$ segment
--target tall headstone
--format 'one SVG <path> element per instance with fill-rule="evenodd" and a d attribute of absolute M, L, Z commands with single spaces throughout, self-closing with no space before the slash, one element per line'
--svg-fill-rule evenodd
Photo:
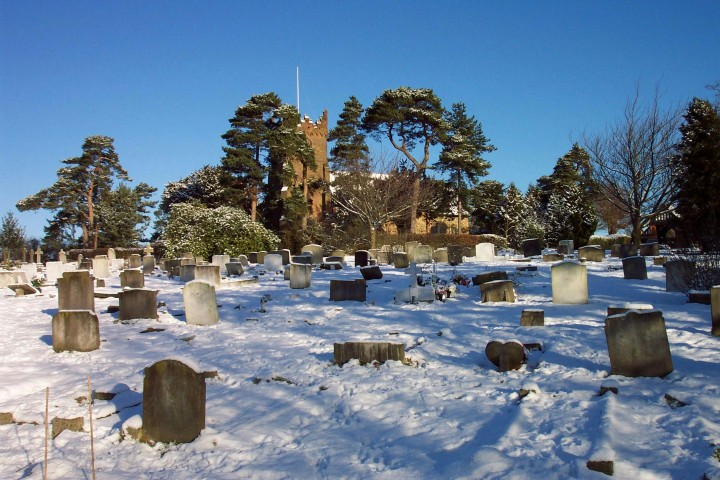
<path fill-rule="evenodd" d="M 696 267 L 694 263 L 690 261 L 681 259 L 667 261 L 664 266 L 666 277 L 666 291 L 671 292 L 677 292 L 686 293 L 690 288 L 690 281 L 694 275 Z"/>
<path fill-rule="evenodd" d="M 218 312 L 215 286 L 210 282 L 203 280 L 193 280 L 185 285 L 182 290 L 186 322 L 192 325 L 213 325 L 219 323 L 219 316 Z"/>
<path fill-rule="evenodd" d="M 58 255 L 59 259 L 60 262 L 64 264 L 65 263 L 67 263 L 67 253 L 63 250 L 61 249 Z"/>
<path fill-rule="evenodd" d="M 100 345 L 99 322 L 97 316 L 93 311 L 87 310 L 61 310 L 53 316 L 52 323 L 52 334 L 53 350 L 57 352 L 66 351 L 70 351 L 87 352 L 97 350 Z"/>
<path fill-rule="evenodd" d="M 204 280 L 209 282 L 217 287 L 220 286 L 221 282 L 220 270 L 219 266 L 211 265 L 196 265 L 195 270 L 195 280 Z"/>
<path fill-rule="evenodd" d="M 132 254 L 129 256 L 128 263 L 128 267 L 131 268 L 140 268 L 142 267 L 142 263 L 141 256 L 138 254 Z"/>
<path fill-rule="evenodd" d="M 407 253 L 408 257 L 408 261 L 411 263 L 415 262 L 415 257 L 414 252 L 415 248 L 419 245 L 419 241 L 409 241 L 405 243 L 405 253 Z"/>
<path fill-rule="evenodd" d="M 495 245 L 491 243 L 480 243 L 475 246 L 475 257 L 476 261 L 495 261 Z"/>
<path fill-rule="evenodd" d="M 120 272 L 120 280 L 121 288 L 144 288 L 144 276 L 142 271 L 135 269 L 127 269 Z"/>
<path fill-rule="evenodd" d="M 367 250 L 357 250 L 354 255 L 355 267 L 364 267 L 369 265 L 370 255 Z"/>
<path fill-rule="evenodd" d="M 108 257 L 108 261 L 112 264 L 117 258 L 116 252 L 114 248 L 108 248 L 107 257 Z"/>
<path fill-rule="evenodd" d="M 158 319 L 157 308 L 157 298 L 158 290 L 154 290 L 142 288 L 132 288 L 123 290 L 119 294 L 119 320 L 146 319 Z"/>
<path fill-rule="evenodd" d="M 720 336 L 720 286 L 714 286 L 710 288 L 711 296 L 711 309 L 712 335 L 716 336 Z"/>
<path fill-rule="evenodd" d="M 551 266 L 552 302 L 558 304 L 588 304 L 588 299 L 587 267 L 585 265 L 571 261 L 564 261 Z"/>
<path fill-rule="evenodd" d="M 95 310 L 94 299 L 94 287 L 92 278 L 88 270 L 79 270 L 71 272 L 64 272 L 62 277 L 57 279 L 58 287 L 58 302 L 60 311 L 67 310 Z"/>
<path fill-rule="evenodd" d="M 443 247 L 444 248 L 439 248 L 434 251 L 433 254 L 433 261 L 437 263 L 448 263 L 448 252 L 447 248 Z"/>
<path fill-rule="evenodd" d="M 143 432 L 146 438 L 154 442 L 171 443 L 188 443 L 193 441 L 205 427 L 206 389 L 204 375 L 180 361 L 170 359 L 160 361 L 145 369 L 144 373 L 142 410 L 143 422 Z"/>
<path fill-rule="evenodd" d="M 195 280 L 195 276 L 196 264 L 187 264 L 185 265 L 180 265 L 179 270 L 179 275 L 182 281 L 187 282 Z"/>
<path fill-rule="evenodd" d="M 93 277 L 101 279 L 105 279 L 110 277 L 109 265 L 109 261 L 107 256 L 103 255 L 97 255 L 92 259 L 93 269 Z"/>
<path fill-rule="evenodd" d="M 312 264 L 317 265 L 321 264 L 323 260 L 323 249 L 321 245 L 313 244 L 303 246 L 301 252 L 311 252 L 312 256 Z"/>
<path fill-rule="evenodd" d="M 230 261 L 230 255 L 213 255 L 210 264 L 219 266 L 221 275 L 223 274 L 227 274 L 226 264 Z"/>
<path fill-rule="evenodd" d="M 57 279 L 61 277 L 63 273 L 62 267 L 63 263 L 59 261 L 53 261 L 51 262 L 47 262 L 46 265 L 45 275 L 48 282 L 54 284 L 57 280 Z"/>
<path fill-rule="evenodd" d="M 396 252 L 392 254 L 392 258 L 393 264 L 395 268 L 408 268 L 409 264 L 408 254 L 404 252 Z"/>
<path fill-rule="evenodd" d="M 532 238 L 523 240 L 521 244 L 524 257 L 528 257 L 537 256 L 541 255 L 542 251 L 542 247 L 540 239 L 536 238 Z"/>
<path fill-rule="evenodd" d="M 632 310 L 624 314 L 607 317 L 605 321 L 605 331 L 608 350 L 611 366 L 611 374 L 632 377 L 648 377 L 663 376 L 673 371 L 672 359 L 664 319 L 661 311 L 648 311 L 644 312 Z"/>
<path fill-rule="evenodd" d="M 414 258 L 416 263 L 433 263 L 433 248 L 429 245 L 418 244 L 414 248 Z"/>
<path fill-rule="evenodd" d="M 624 278 L 627 279 L 647 280 L 647 267 L 645 257 L 641 256 L 635 256 L 633 257 L 626 257 L 622 259 L 623 270 Z"/>
<path fill-rule="evenodd" d="M 289 287 L 292 289 L 301 289 L 310 288 L 311 282 L 312 264 L 305 264 L 291 263 L 289 270 Z"/>
<path fill-rule="evenodd" d="M 144 275 L 150 275 L 154 272 L 156 264 L 154 255 L 145 255 L 142 259 L 143 264 L 142 265 L 142 271 Z"/>

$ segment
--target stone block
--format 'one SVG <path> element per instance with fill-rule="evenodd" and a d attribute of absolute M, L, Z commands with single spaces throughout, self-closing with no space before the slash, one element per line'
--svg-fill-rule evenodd
<path fill-rule="evenodd" d="M 437 248 L 433 253 L 433 260 L 437 263 L 448 263 L 448 252 L 447 248 Z"/>
<path fill-rule="evenodd" d="M 143 431 L 145 438 L 152 442 L 173 443 L 188 443 L 193 441 L 205 427 L 206 390 L 205 375 L 177 360 L 162 360 L 145 369 L 143 387 Z"/>
<path fill-rule="evenodd" d="M 587 304 L 589 299 L 588 296 L 587 267 L 579 263 L 570 261 L 564 261 L 551 266 L 552 301 L 556 304 Z"/>
<path fill-rule="evenodd" d="M 343 270 L 343 264 L 339 262 L 327 261 L 327 259 L 320 265 L 320 269 L 327 270 Z"/>
<path fill-rule="evenodd" d="M 647 267 L 645 257 L 639 256 L 632 257 L 626 257 L 622 259 L 624 279 L 628 279 L 647 280 Z"/>
<path fill-rule="evenodd" d="M 310 252 L 312 256 L 312 264 L 317 265 L 321 264 L 323 260 L 323 249 L 321 245 L 315 244 L 310 244 L 303 246 L 301 252 Z"/>
<path fill-rule="evenodd" d="M 221 275 L 227 274 L 227 269 L 226 265 L 230 260 L 230 256 L 222 254 L 217 254 L 212 256 L 210 264 L 213 265 L 219 266 Z"/>
<path fill-rule="evenodd" d="M 541 255 L 543 247 L 539 238 L 533 238 L 531 239 L 526 239 L 521 242 L 521 247 L 523 252 L 523 256 L 526 257 L 538 256 Z"/>
<path fill-rule="evenodd" d="M 110 277 L 109 264 L 108 257 L 104 255 L 97 255 L 92 259 L 93 271 L 93 277 L 103 279 Z"/>
<path fill-rule="evenodd" d="M 360 269 L 361 274 L 366 281 L 371 280 L 382 279 L 383 275 L 381 270 L 379 266 L 367 266 Z"/>
<path fill-rule="evenodd" d="M 542 255 L 542 261 L 545 262 L 552 262 L 563 261 L 564 259 L 564 255 L 560 253 L 548 253 Z"/>
<path fill-rule="evenodd" d="M 486 282 L 480 285 L 481 289 L 481 297 L 483 303 L 490 302 L 515 302 L 515 295 L 513 283 L 509 280 L 494 280 L 492 281 Z"/>
<path fill-rule="evenodd" d="M 544 310 L 538 309 L 526 309 L 522 311 L 521 315 L 520 326 L 544 326 Z"/>
<path fill-rule="evenodd" d="M 185 318 L 187 323 L 191 325 L 213 325 L 219 323 L 219 316 L 217 306 L 216 291 L 215 287 L 212 283 L 202 280 L 194 280 L 189 282 L 182 288 L 183 300 L 185 311 Z"/>
<path fill-rule="evenodd" d="M 474 286 L 481 285 L 484 283 L 497 280 L 508 280 L 507 272 L 503 271 L 493 271 L 477 275 L 472 278 L 472 283 Z"/>
<path fill-rule="evenodd" d="M 355 267 L 364 267 L 368 266 L 370 257 L 369 251 L 365 250 L 357 250 L 354 255 Z"/>
<path fill-rule="evenodd" d="M 258 253 L 256 252 L 250 252 L 248 255 L 248 259 L 249 263 L 253 263 L 254 264 L 258 263 Z"/>
<path fill-rule="evenodd" d="M 87 310 L 61 310 L 53 316 L 52 323 L 52 334 L 53 350 L 57 352 L 66 351 L 70 351 L 87 352 L 97 350 L 100 345 L 99 322 L 97 316 L 93 311 Z"/>
<path fill-rule="evenodd" d="M 158 290 L 154 290 L 141 288 L 132 288 L 124 290 L 119 293 L 119 320 L 146 319 L 158 319 L 157 308 L 157 298 Z"/>
<path fill-rule="evenodd" d="M 249 267 L 249 262 L 250 264 L 248 257 L 245 255 L 239 255 L 236 259 L 235 261 L 238 262 L 245 268 Z"/>
<path fill-rule="evenodd" d="M 605 332 L 611 367 L 611 374 L 632 377 L 662 377 L 673 371 L 673 366 L 664 319 L 661 311 L 651 311 L 641 312 L 631 310 L 624 314 L 610 316 L 605 319 Z"/>
<path fill-rule="evenodd" d="M 87 310 L 94 311 L 95 307 L 94 300 L 94 287 L 92 278 L 88 270 L 79 270 L 71 272 L 64 272 L 62 277 L 58 279 L 58 300 L 59 310 Z"/>
<path fill-rule="evenodd" d="M 302 255 L 297 255 L 292 257 L 292 263 L 313 265 L 312 264 L 312 256 L 313 255 L 308 252 L 308 254 Z"/>
<path fill-rule="evenodd" d="M 289 285 L 291 289 L 301 289 L 310 288 L 311 282 L 312 265 L 308 264 L 303 264 L 291 263 L 289 270 Z"/>
<path fill-rule="evenodd" d="M 353 359 L 358 359 L 361 365 L 367 364 L 375 361 L 382 363 L 386 361 L 391 360 L 403 362 L 405 357 L 404 354 L 404 345 L 400 343 L 380 342 L 356 342 L 334 343 L 334 356 L 333 360 L 335 364 L 342 365 Z"/>
<path fill-rule="evenodd" d="M 574 254 L 574 240 L 560 240 L 558 243 L 557 252 L 564 255 L 570 255 Z"/>
<path fill-rule="evenodd" d="M 583 259 L 587 261 L 598 262 L 604 261 L 605 256 L 605 252 L 601 247 L 593 246 L 586 246 L 578 248 L 578 258 Z"/>
<path fill-rule="evenodd" d="M 711 305 L 711 296 L 710 291 L 706 290 L 688 290 L 688 303 L 694 303 L 707 305 Z"/>
<path fill-rule="evenodd" d="M 187 282 L 191 281 L 195 279 L 195 275 L 196 265 L 194 264 L 187 264 L 179 266 L 179 275 L 182 281 Z"/>
<path fill-rule="evenodd" d="M 364 279 L 358 279 L 354 280 L 331 280 L 330 285 L 330 301 L 366 301 L 366 283 Z"/>
<path fill-rule="evenodd" d="M 407 253 L 401 252 L 396 252 L 392 254 L 393 264 L 395 268 L 408 268 L 410 263 L 408 257 Z"/>
<path fill-rule="evenodd" d="M 527 356 L 526 351 L 521 342 L 513 341 L 503 343 L 498 341 L 491 341 L 486 346 L 485 352 L 487 357 L 493 364 L 497 366 L 500 372 L 504 372 L 518 369 L 526 362 Z"/>
<path fill-rule="evenodd" d="M 480 243 L 475 246 L 475 261 L 495 261 L 495 245 L 491 243 Z"/>
<path fill-rule="evenodd" d="M 238 276 L 243 275 L 244 271 L 242 262 L 227 262 L 225 266 L 227 275 L 232 276 Z"/>
<path fill-rule="evenodd" d="M 127 269 L 120 272 L 120 280 L 121 288 L 144 288 L 144 276 L 142 271 L 135 269 L 131 270 Z"/>
<path fill-rule="evenodd" d="M 140 255 L 138 254 L 131 254 L 128 259 L 128 267 L 131 268 L 142 268 L 142 260 Z"/>
<path fill-rule="evenodd" d="M 652 257 L 659 256 L 660 252 L 659 243 L 655 242 L 650 243 L 646 243 L 640 244 L 640 249 L 639 256 L 648 256 Z"/>
<path fill-rule="evenodd" d="M 20 283 L 16 284 L 12 284 L 7 287 L 14 291 L 16 296 L 33 295 L 38 293 L 37 289 L 34 288 L 31 284 L 25 283 Z"/>
<path fill-rule="evenodd" d="M 269 253 L 265 256 L 263 264 L 266 269 L 271 272 L 275 272 L 283 270 L 283 259 L 281 254 L 275 254 Z"/>

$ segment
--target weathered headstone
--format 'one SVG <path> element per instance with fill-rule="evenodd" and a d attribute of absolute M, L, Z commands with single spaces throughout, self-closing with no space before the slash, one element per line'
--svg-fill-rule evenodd
<path fill-rule="evenodd" d="M 448 257 L 448 263 L 454 266 L 462 263 L 463 259 L 464 247 L 457 245 L 450 245 L 447 247 Z"/>
<path fill-rule="evenodd" d="M 219 316 L 218 312 L 215 286 L 210 282 L 203 280 L 194 280 L 186 284 L 182 289 L 183 299 L 185 310 L 185 318 L 187 323 L 191 325 L 213 325 L 219 323 Z"/>
<path fill-rule="evenodd" d="M 112 264 L 112 262 L 116 260 L 117 258 L 116 252 L 114 248 L 108 248 L 107 257 L 108 257 L 108 261 Z"/>
<path fill-rule="evenodd" d="M 323 260 L 323 249 L 321 245 L 313 244 L 309 244 L 302 247 L 301 252 L 310 252 L 312 255 L 312 264 L 317 265 L 321 264 Z"/>
<path fill-rule="evenodd" d="M 110 277 L 109 265 L 109 261 L 107 256 L 103 255 L 97 255 L 92 259 L 93 269 L 93 277 L 101 279 L 105 279 Z"/>
<path fill-rule="evenodd" d="M 433 253 L 433 260 L 437 263 L 448 263 L 448 252 L 447 248 L 437 248 Z"/>
<path fill-rule="evenodd" d="M 605 332 L 611 367 L 611 374 L 632 377 L 661 377 L 673 371 L 672 359 L 664 319 L 661 311 L 651 311 L 645 312 L 629 311 L 623 314 L 607 317 L 605 321 Z"/>
<path fill-rule="evenodd" d="M 291 258 L 291 251 L 288 249 L 279 249 L 281 250 L 277 250 L 269 252 L 268 253 L 279 255 L 281 256 L 283 266 L 288 265 L 290 264 Z"/>
<path fill-rule="evenodd" d="M 63 273 L 63 263 L 59 261 L 52 261 L 46 263 L 45 270 L 45 275 L 48 282 L 54 284 L 57 280 L 57 279 L 61 277 Z"/>
<path fill-rule="evenodd" d="M 354 280 L 330 280 L 330 301 L 366 301 L 366 283 L 364 279 L 358 279 Z"/>
<path fill-rule="evenodd" d="M 79 270 L 72 272 L 64 272 L 62 277 L 57 279 L 58 287 L 58 302 L 60 311 L 67 310 L 87 310 L 94 311 L 95 307 L 94 302 L 94 287 L 92 278 L 88 270 Z"/>
<path fill-rule="evenodd" d="M 195 268 L 195 280 L 204 280 L 209 282 L 217 287 L 220 286 L 221 282 L 220 270 L 219 266 L 213 265 L 197 265 Z"/>
<path fill-rule="evenodd" d="M 667 257 L 661 256 L 655 256 L 657 257 L 653 257 L 653 265 L 660 266 L 664 265 L 668 260 Z"/>
<path fill-rule="evenodd" d="M 256 252 L 250 252 L 248 255 L 248 259 L 249 263 L 253 263 L 254 264 L 258 263 L 258 253 Z"/>
<path fill-rule="evenodd" d="M 545 262 L 555 262 L 564 260 L 564 255 L 560 253 L 546 253 L 542 255 L 542 261 Z"/>
<path fill-rule="evenodd" d="M 587 261 L 598 262 L 604 261 L 605 256 L 605 252 L 601 247 L 595 246 L 586 246 L 578 248 L 578 258 L 583 259 Z"/>
<path fill-rule="evenodd" d="M 379 266 L 368 266 L 364 267 L 361 267 L 360 271 L 362 276 L 366 280 L 371 280 L 382 279 L 383 275 L 381 270 Z"/>
<path fill-rule="evenodd" d="M 544 310 L 540 309 L 526 309 L 522 311 L 521 315 L 520 326 L 544 326 Z"/>
<path fill-rule="evenodd" d="M 22 271 L 0 271 L 0 288 L 4 288 L 9 286 L 13 284 L 29 284 L 28 278 L 26 273 Z"/>
<path fill-rule="evenodd" d="M 574 252 L 574 240 L 560 240 L 558 243 L 557 252 L 561 254 L 568 255 L 572 255 Z"/>
<path fill-rule="evenodd" d="M 515 294 L 512 281 L 508 280 L 495 280 L 480 284 L 482 303 L 491 302 L 515 302 Z"/>
<path fill-rule="evenodd" d="M 311 284 L 312 264 L 305 264 L 291 263 L 289 270 L 289 287 L 292 289 L 301 289 L 310 288 Z"/>
<path fill-rule="evenodd" d="M 275 272 L 283 270 L 283 260 L 282 255 L 269 253 L 264 258 L 263 264 L 266 269 L 271 272 Z"/>
<path fill-rule="evenodd" d="M 612 244 L 611 247 L 610 252 L 610 256 L 614 258 L 619 258 L 620 256 L 620 252 L 621 244 Z"/>
<path fill-rule="evenodd" d="M 694 276 L 696 268 L 694 263 L 690 261 L 681 259 L 667 261 L 664 266 L 666 277 L 666 291 L 671 292 L 679 292 L 686 293 L 690 288 L 689 282 Z"/>
<path fill-rule="evenodd" d="M 195 278 L 196 264 L 187 264 L 179 266 L 179 275 L 182 281 L 187 282 L 194 280 Z"/>
<path fill-rule="evenodd" d="M 367 250 L 357 250 L 354 255 L 355 267 L 366 267 L 369 263 L 370 255 Z"/>
<path fill-rule="evenodd" d="M 331 256 L 342 257 L 344 258 L 346 254 L 344 250 L 342 250 L 336 249 L 331 252 Z"/>
<path fill-rule="evenodd" d="M 628 279 L 647 280 L 647 267 L 645 257 L 639 256 L 632 257 L 626 257 L 622 259 L 624 279 Z"/>
<path fill-rule="evenodd" d="M 226 265 L 230 260 L 230 255 L 219 254 L 212 256 L 210 264 L 213 265 L 219 266 L 221 275 L 227 274 Z"/>
<path fill-rule="evenodd" d="M 408 255 L 403 252 L 396 252 L 392 254 L 393 266 L 396 268 L 408 268 L 409 264 Z"/>
<path fill-rule="evenodd" d="M 407 252 L 408 257 L 408 261 L 411 263 L 415 262 L 414 249 L 419 245 L 419 241 L 408 241 L 405 243 L 404 250 L 406 254 Z"/>
<path fill-rule="evenodd" d="M 53 350 L 57 352 L 66 351 L 70 351 L 87 352 L 97 350 L 100 345 L 99 322 L 95 313 L 89 310 L 61 310 L 53 316 L 52 323 L 52 334 Z"/>
<path fill-rule="evenodd" d="M 230 261 L 232 262 L 227 262 L 225 266 L 226 268 L 227 275 L 232 276 L 239 276 L 244 273 L 243 264 L 240 262 L 234 262 Z"/>
<path fill-rule="evenodd" d="M 637 248 L 632 244 L 620 244 L 618 255 L 620 258 L 624 258 L 628 257 L 637 256 Z"/>
<path fill-rule="evenodd" d="M 26 263 L 28 264 L 23 264 L 20 266 L 20 270 L 24 272 L 25 272 L 26 275 L 28 280 L 31 281 L 37 276 L 38 272 L 38 265 L 35 263 Z"/>
<path fill-rule="evenodd" d="M 523 363 L 525 363 L 527 357 L 525 349 L 521 342 L 511 341 L 503 343 L 498 341 L 491 341 L 486 346 L 485 352 L 487 357 L 493 364 L 497 366 L 500 372 L 504 372 L 519 369 Z"/>
<path fill-rule="evenodd" d="M 415 246 L 413 250 L 414 254 L 414 261 L 417 263 L 432 263 L 433 259 L 433 250 L 431 246 L 420 244 Z"/>
<path fill-rule="evenodd" d="M 156 264 L 155 257 L 152 255 L 147 255 L 142 258 L 142 271 L 144 275 L 150 275 L 154 272 Z"/>
<path fill-rule="evenodd" d="M 343 264 L 339 262 L 335 261 L 330 261 L 326 259 L 320 266 L 320 269 L 325 270 L 343 270 Z"/>
<path fill-rule="evenodd" d="M 540 239 L 536 238 L 522 240 L 521 244 L 524 257 L 529 257 L 541 255 L 542 251 L 542 245 Z"/>
<path fill-rule="evenodd" d="M 716 336 L 720 336 L 720 286 L 714 286 L 710 288 L 711 296 L 711 321 L 712 327 L 711 331 L 712 335 Z"/>
<path fill-rule="evenodd" d="M 37 264 L 42 264 L 42 256 L 44 252 L 42 251 L 40 247 L 39 246 L 35 252 L 35 260 Z"/>
<path fill-rule="evenodd" d="M 571 261 L 564 261 L 551 266 L 552 302 L 558 304 L 584 304 L 588 303 L 587 267 L 579 263 Z"/>
<path fill-rule="evenodd" d="M 238 262 L 242 264 L 243 268 L 245 268 L 249 267 L 249 262 L 250 264 L 248 257 L 245 255 L 239 255 L 236 260 Z"/>
<path fill-rule="evenodd" d="M 400 343 L 380 342 L 347 342 L 343 343 L 335 343 L 333 362 L 338 365 L 342 365 L 353 359 L 358 359 L 360 364 L 363 365 L 376 361 L 380 363 L 390 360 L 403 362 L 405 357 L 404 354 L 404 345 Z"/>
<path fill-rule="evenodd" d="M 58 258 L 61 263 L 67 263 L 67 253 L 63 250 L 61 249 L 58 255 Z"/>
<path fill-rule="evenodd" d="M 188 443 L 193 441 L 205 427 L 206 390 L 204 374 L 177 360 L 162 360 L 145 369 L 143 388 L 143 432 L 145 437 L 152 442 L 173 443 Z"/>
<path fill-rule="evenodd" d="M 296 255 L 292 257 L 292 263 L 303 264 L 312 265 L 313 258 L 311 253 L 309 253 L 305 255 Z"/>
<path fill-rule="evenodd" d="M 154 290 L 142 288 L 129 288 L 118 293 L 119 303 L 119 320 L 146 319 L 158 320 L 157 307 L 157 298 L 158 290 Z"/>
<path fill-rule="evenodd" d="M 135 269 L 127 269 L 120 272 L 120 282 L 121 288 L 144 288 L 144 276 L 142 271 Z"/>
<path fill-rule="evenodd" d="M 475 261 L 495 261 L 495 245 L 491 243 L 480 243 L 475 246 Z"/>
<path fill-rule="evenodd" d="M 141 268 L 142 266 L 142 260 L 140 255 L 138 254 L 131 254 L 128 259 L 128 267 L 131 268 Z"/>
<path fill-rule="evenodd" d="M 640 251 L 639 255 L 642 256 L 652 256 L 650 257 L 659 256 L 660 253 L 659 244 L 660 243 L 654 242 L 650 243 L 644 243 L 640 244 Z"/>
<path fill-rule="evenodd" d="M 508 280 L 507 272 L 503 271 L 493 271 L 480 274 L 472 277 L 472 283 L 474 286 L 481 285 L 487 282 L 498 280 Z"/>

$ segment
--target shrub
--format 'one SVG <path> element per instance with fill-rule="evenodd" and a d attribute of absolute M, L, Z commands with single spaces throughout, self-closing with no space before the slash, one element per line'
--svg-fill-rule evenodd
<path fill-rule="evenodd" d="M 465 247 L 473 247 L 480 243 L 492 243 L 501 248 L 507 248 L 507 240 L 503 237 L 492 234 L 473 235 L 467 234 L 389 234 L 378 232 L 377 241 L 378 247 L 382 245 L 403 245 L 408 241 L 417 241 L 423 244 L 432 246 L 434 248 L 446 247 L 449 245 L 457 245 Z"/>
<path fill-rule="evenodd" d="M 600 236 L 594 235 L 589 238 L 588 245 L 598 245 L 604 250 L 610 250 L 613 244 L 627 244 L 631 243 L 631 237 L 627 235 L 621 234 L 612 234 L 614 235 Z"/>

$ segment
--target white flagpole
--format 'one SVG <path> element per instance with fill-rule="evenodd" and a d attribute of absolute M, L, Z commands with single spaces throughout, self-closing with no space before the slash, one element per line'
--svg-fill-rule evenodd
<path fill-rule="evenodd" d="M 299 77 L 299 66 L 296 66 L 296 85 L 297 105 L 298 112 L 300 115 L 300 104 Z"/>

